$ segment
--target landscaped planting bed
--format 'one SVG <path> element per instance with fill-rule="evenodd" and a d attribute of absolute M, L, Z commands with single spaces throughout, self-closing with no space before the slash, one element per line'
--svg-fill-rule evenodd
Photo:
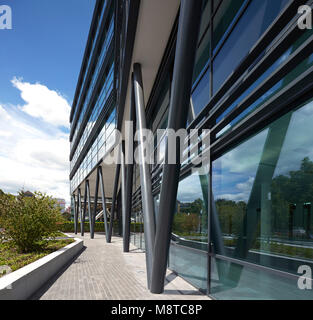
<path fill-rule="evenodd" d="M 74 239 L 66 239 L 62 240 L 49 240 L 45 248 L 39 249 L 37 251 L 26 253 L 21 253 L 14 247 L 10 241 L 2 243 L 0 243 L 0 266 L 6 265 L 10 267 L 12 271 L 15 271 L 57 250 L 66 246 L 75 241 Z M 0 274 L 0 277 L 6 275 L 4 274 Z"/>

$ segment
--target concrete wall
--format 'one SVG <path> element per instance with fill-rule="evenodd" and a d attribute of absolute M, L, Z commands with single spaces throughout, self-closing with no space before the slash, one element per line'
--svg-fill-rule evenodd
<path fill-rule="evenodd" d="M 70 244 L 69 245 L 26 266 L 1 278 L 0 279 L 0 300 L 25 300 L 29 298 L 65 265 L 76 255 L 83 249 L 83 240 L 75 238 L 75 242 Z"/>

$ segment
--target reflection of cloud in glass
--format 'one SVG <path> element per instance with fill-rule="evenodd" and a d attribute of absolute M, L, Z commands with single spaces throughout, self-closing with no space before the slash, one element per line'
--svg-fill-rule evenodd
<path fill-rule="evenodd" d="M 198 174 L 193 174 L 180 182 L 179 184 L 178 191 L 177 199 L 181 202 L 192 202 L 197 199 L 203 199 L 202 189 L 201 187 L 200 178 Z"/>
<path fill-rule="evenodd" d="M 213 185 L 214 195 L 216 199 L 225 199 L 237 201 L 248 201 L 259 164 L 269 129 L 263 131 L 224 155 L 213 163 Z M 280 175 L 288 175 L 290 171 L 294 171 L 299 170 L 302 161 L 306 156 L 313 160 L 313 151 L 312 146 L 313 128 L 312 124 L 313 116 L 313 102 L 309 103 L 300 109 L 293 112 L 291 118 L 278 161 L 274 175 L 274 177 Z M 283 126 L 283 122 L 275 124 Z M 283 133 L 285 129 L 281 127 Z"/>
<path fill-rule="evenodd" d="M 247 201 L 249 197 L 261 157 L 268 131 L 268 129 L 261 132 L 222 156 L 222 157 L 213 162 L 212 174 L 214 197 L 217 199 L 224 199 L 238 201 Z"/>
<path fill-rule="evenodd" d="M 245 182 L 241 182 L 236 184 L 233 189 L 235 193 L 223 194 L 218 194 L 215 196 L 215 200 L 219 199 L 223 199 L 237 201 L 243 201 L 247 202 L 250 196 L 254 181 L 254 177 L 249 177 Z"/>
<path fill-rule="evenodd" d="M 268 131 L 267 129 L 253 137 L 234 149 L 225 154 L 220 158 L 214 162 L 213 167 L 213 172 L 216 166 L 217 167 L 221 168 L 222 172 L 227 171 L 238 174 L 243 173 L 246 175 L 250 175 L 254 176 L 263 150 L 263 148 Z"/>
<path fill-rule="evenodd" d="M 301 162 L 305 157 L 309 157 L 313 161 L 313 151 L 312 147 L 313 131 L 313 101 L 300 109 L 293 112 L 293 113 L 279 159 L 274 175 L 274 177 L 278 175 L 288 175 L 290 171 L 300 170 Z"/>

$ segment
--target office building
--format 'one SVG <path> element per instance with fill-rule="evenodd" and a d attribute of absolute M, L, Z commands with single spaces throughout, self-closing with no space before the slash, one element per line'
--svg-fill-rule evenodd
<path fill-rule="evenodd" d="M 125 253 L 129 250 L 130 241 L 146 251 L 147 285 L 153 293 L 161 293 L 164 288 L 164 276 L 167 267 L 213 298 L 220 299 L 313 299 L 313 290 L 303 290 L 302 284 L 312 280 L 298 278 L 313 266 L 313 134 L 312 130 L 313 114 L 313 30 L 298 28 L 299 7 L 305 4 L 312 5 L 311 1 L 289 0 L 204 0 L 198 1 L 180 0 L 110 0 L 97 1 L 71 113 L 71 182 L 72 204 L 76 214 L 76 233 L 78 217 L 90 216 L 92 225 L 98 215 L 103 216 L 107 242 L 111 241 L 112 232 L 119 232 L 123 238 Z M 200 133 L 209 131 L 209 144 L 188 144 L 186 162 L 174 164 L 167 163 L 166 136 L 157 140 L 157 129 L 177 129 L 188 128 L 190 142 L 193 128 Z M 140 148 L 140 131 L 150 129 L 154 135 L 154 164 L 128 163 L 128 138 L 134 134 L 126 124 L 128 120 L 134 121 L 139 132 L 139 140 L 133 145 Z M 197 170 L 194 159 L 204 154 L 210 155 L 209 171 Z M 121 164 L 110 164 L 105 160 L 115 152 L 120 155 Z M 118 143 L 116 128 L 121 132 L 125 143 Z"/>

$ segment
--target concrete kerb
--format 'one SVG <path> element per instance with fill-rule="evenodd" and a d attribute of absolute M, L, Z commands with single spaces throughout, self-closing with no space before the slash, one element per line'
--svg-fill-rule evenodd
<path fill-rule="evenodd" d="M 28 265 L 0 278 L 0 300 L 25 300 L 29 298 L 47 282 L 52 277 L 56 274 L 83 249 L 83 240 L 78 238 L 74 238 L 75 242 L 72 243 Z"/>

